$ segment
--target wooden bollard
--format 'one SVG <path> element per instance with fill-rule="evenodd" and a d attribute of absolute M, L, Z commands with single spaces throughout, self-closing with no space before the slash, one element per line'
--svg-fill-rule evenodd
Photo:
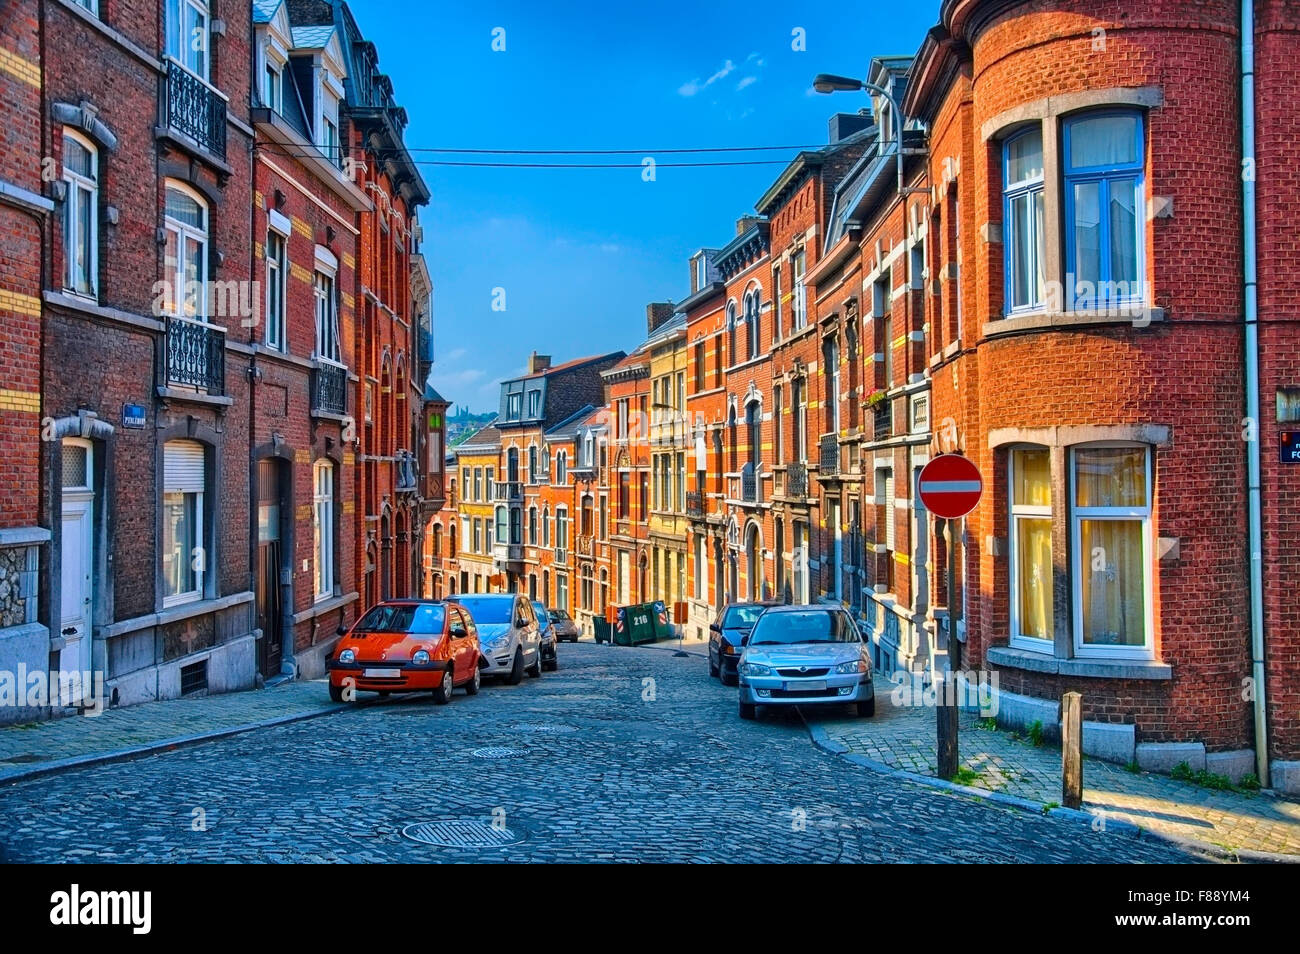
<path fill-rule="evenodd" d="M 1067 808 L 1080 809 L 1082 804 L 1083 773 L 1081 739 L 1081 694 L 1077 692 L 1066 692 L 1062 698 L 1062 804 Z"/>

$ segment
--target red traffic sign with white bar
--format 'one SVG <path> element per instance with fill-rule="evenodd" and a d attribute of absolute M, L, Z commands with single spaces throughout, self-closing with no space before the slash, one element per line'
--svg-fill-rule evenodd
<path fill-rule="evenodd" d="M 954 454 L 944 454 L 930 460 L 921 471 L 919 478 L 919 492 L 922 503 L 929 512 L 942 519 L 959 519 L 970 513 L 978 504 L 982 494 L 983 482 L 978 468 L 967 458 Z"/>

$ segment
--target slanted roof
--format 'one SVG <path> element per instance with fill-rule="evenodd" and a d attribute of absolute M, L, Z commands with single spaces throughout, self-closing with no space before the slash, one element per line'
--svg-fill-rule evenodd
<path fill-rule="evenodd" d="M 594 410 L 594 406 L 589 404 L 545 431 L 546 438 L 550 440 L 557 440 L 571 439 L 575 437 L 583 424 L 590 416 Z"/>
<path fill-rule="evenodd" d="M 285 0 L 253 0 L 252 5 L 253 23 L 257 24 L 264 23 L 269 23 L 274 17 L 276 12 Z"/>

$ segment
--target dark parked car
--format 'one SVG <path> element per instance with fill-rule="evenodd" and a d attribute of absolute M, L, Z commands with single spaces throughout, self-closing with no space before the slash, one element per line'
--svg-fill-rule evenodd
<path fill-rule="evenodd" d="M 749 634 L 757 620 L 768 607 L 776 604 L 770 602 L 733 603 L 723 608 L 717 620 L 711 625 L 708 650 L 709 674 L 719 678 L 723 685 L 730 686 L 736 685 L 738 680 L 737 667 L 741 652 L 742 639 Z"/>
<path fill-rule="evenodd" d="M 549 671 L 554 671 L 558 669 L 558 657 L 557 652 L 558 632 L 544 604 L 538 600 L 532 602 L 536 614 L 541 635 L 541 655 L 543 668 Z"/>
<path fill-rule="evenodd" d="M 576 622 L 567 612 L 561 609 L 548 609 L 548 615 L 555 627 L 557 639 L 561 641 L 570 641 L 575 643 L 579 640 L 580 632 Z"/>

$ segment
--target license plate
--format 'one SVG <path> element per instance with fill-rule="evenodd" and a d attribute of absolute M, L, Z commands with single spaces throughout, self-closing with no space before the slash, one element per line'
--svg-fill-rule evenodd
<path fill-rule="evenodd" d="M 363 670 L 363 676 L 367 678 L 398 678 L 400 675 L 400 670 L 395 668 L 368 668 Z"/>
<path fill-rule="evenodd" d="M 823 691 L 827 689 L 827 684 L 825 680 L 799 680 L 795 681 L 788 681 L 786 684 L 787 691 L 791 690 L 804 691 Z"/>

